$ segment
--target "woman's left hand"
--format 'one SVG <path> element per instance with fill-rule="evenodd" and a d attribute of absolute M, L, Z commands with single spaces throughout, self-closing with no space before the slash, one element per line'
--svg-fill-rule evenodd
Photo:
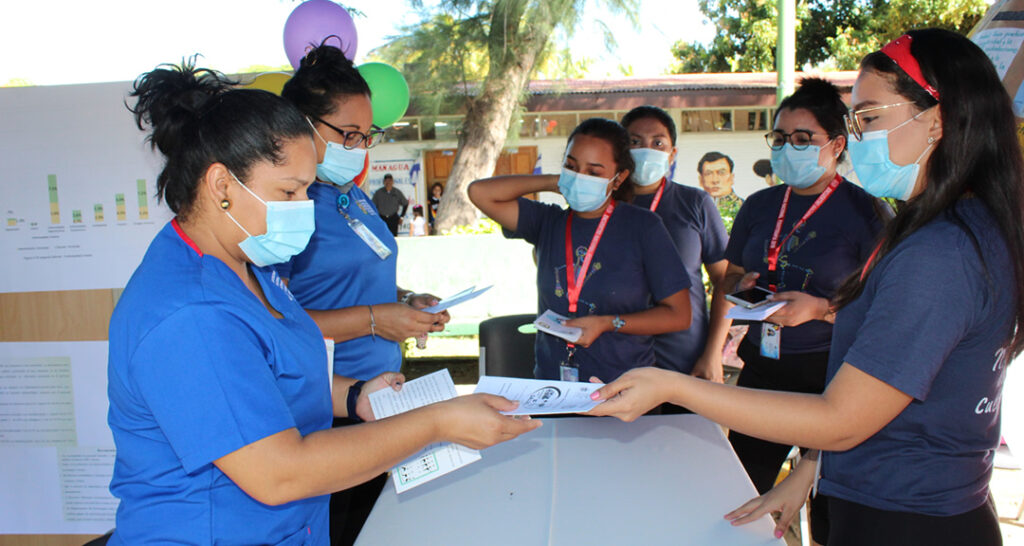
<path fill-rule="evenodd" d="M 804 292 L 796 291 L 778 292 L 770 297 L 773 302 L 783 301 L 787 303 L 765 320 L 783 326 L 796 326 L 812 320 L 822 320 L 828 311 L 829 303 L 827 299 L 813 296 Z"/>
<path fill-rule="evenodd" d="M 376 419 L 369 401 L 369 394 L 385 388 L 389 387 L 396 391 L 400 391 L 405 380 L 403 374 L 396 372 L 385 372 L 370 380 L 365 383 L 362 388 L 356 403 L 356 413 L 358 417 L 365 421 L 372 421 Z"/>
<path fill-rule="evenodd" d="M 408 299 L 408 304 L 415 309 L 420 310 L 437 305 L 440 301 L 440 299 L 432 294 L 425 294 L 415 293 Z M 441 330 L 443 330 L 443 325 L 450 321 L 450 315 L 446 309 L 439 314 L 444 318 L 436 324 L 441 325 Z M 439 330 L 431 330 L 434 331 L 441 331 Z"/>
<path fill-rule="evenodd" d="M 597 315 L 591 315 L 583 317 L 575 318 L 564 322 L 565 326 L 581 328 L 583 331 L 580 337 L 574 344 L 584 347 L 588 347 L 599 337 L 604 333 L 612 329 L 611 320 L 609 316 Z"/>

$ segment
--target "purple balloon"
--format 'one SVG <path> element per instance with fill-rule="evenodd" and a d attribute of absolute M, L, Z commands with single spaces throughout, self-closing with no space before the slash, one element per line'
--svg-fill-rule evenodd
<path fill-rule="evenodd" d="M 284 46 L 286 54 L 293 68 L 298 69 L 301 61 L 311 47 L 318 45 L 329 37 L 327 44 L 340 48 L 348 59 L 353 60 L 357 49 L 357 34 L 354 22 L 345 8 L 329 0 L 307 0 L 295 8 L 288 17 L 284 27 Z"/>

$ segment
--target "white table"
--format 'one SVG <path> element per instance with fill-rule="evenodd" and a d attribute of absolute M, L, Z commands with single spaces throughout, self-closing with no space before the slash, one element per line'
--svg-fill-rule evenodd
<path fill-rule="evenodd" d="M 478 544 L 518 546 L 596 544 L 690 545 L 786 545 L 772 536 L 773 524 L 768 516 L 745 526 L 733 527 L 722 516 L 757 494 L 718 425 L 696 415 L 645 416 L 630 424 L 610 418 L 575 418 L 547 419 L 542 428 L 482 452 L 482 460 L 398 496 L 389 480 L 358 538 L 357 545 L 451 545 Z"/>

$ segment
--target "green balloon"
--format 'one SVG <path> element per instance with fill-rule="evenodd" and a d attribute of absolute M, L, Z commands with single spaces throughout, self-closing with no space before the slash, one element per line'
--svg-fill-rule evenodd
<path fill-rule="evenodd" d="M 410 100 L 410 93 L 408 85 L 404 78 L 398 70 L 388 64 L 376 62 L 361 64 L 357 69 L 366 81 L 371 92 L 371 104 L 373 111 L 373 123 L 379 127 L 386 128 L 399 120 L 407 111 Z"/>

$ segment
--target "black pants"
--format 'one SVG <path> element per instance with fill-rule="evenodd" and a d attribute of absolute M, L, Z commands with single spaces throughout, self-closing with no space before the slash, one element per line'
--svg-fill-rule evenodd
<path fill-rule="evenodd" d="M 393 236 L 397 236 L 400 220 L 400 216 L 396 214 L 389 216 L 380 216 L 384 221 L 388 227 Z"/>
<path fill-rule="evenodd" d="M 863 545 L 882 546 L 998 546 L 1003 543 L 991 495 L 987 502 L 975 509 L 960 515 L 943 517 L 903 512 L 881 510 L 840 499 L 829 497 L 829 513 L 830 529 L 827 546 L 859 546 Z"/>
<path fill-rule="evenodd" d="M 332 546 L 349 546 L 353 545 L 371 511 L 387 480 L 387 474 L 383 474 L 364 483 L 345 490 L 333 493 L 330 498 L 330 537 Z M 353 420 L 342 418 L 336 418 L 333 423 L 334 427 L 347 426 L 357 423 Z"/>
<path fill-rule="evenodd" d="M 736 354 L 745 362 L 737 382 L 737 386 L 758 389 L 818 394 L 824 391 L 828 357 L 828 352 L 785 355 L 779 360 L 762 357 L 757 347 L 745 339 L 740 345 Z M 781 468 L 793 446 L 770 442 L 745 435 L 731 430 L 728 439 L 759 494 L 764 494 L 773 487 Z"/>

